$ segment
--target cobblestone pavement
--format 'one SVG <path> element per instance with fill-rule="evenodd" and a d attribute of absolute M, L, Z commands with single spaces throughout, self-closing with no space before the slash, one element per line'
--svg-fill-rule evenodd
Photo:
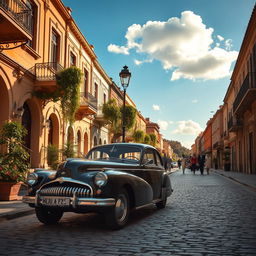
<path fill-rule="evenodd" d="M 158 210 L 152 206 L 132 213 L 130 222 L 124 229 L 117 231 L 109 231 L 105 226 L 102 216 L 94 214 L 80 215 L 72 213 L 66 213 L 58 225 L 50 226 L 45 226 L 38 222 L 34 214 L 7 221 L 0 222 L 0 255 L 84 255 L 88 256 L 95 255 L 224 255 L 256 255 L 256 192 L 250 190 L 243 186 L 214 173 L 202 176 L 198 174 L 194 175 L 188 170 L 184 176 L 180 171 L 171 175 L 174 191 L 173 195 L 168 199 L 168 203 L 166 209 Z"/>

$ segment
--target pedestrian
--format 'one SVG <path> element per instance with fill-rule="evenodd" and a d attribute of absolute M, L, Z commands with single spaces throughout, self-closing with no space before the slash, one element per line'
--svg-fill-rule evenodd
<path fill-rule="evenodd" d="M 203 155 L 199 155 L 198 158 L 198 163 L 201 175 L 203 175 L 204 169 L 205 160 L 205 156 Z"/>
<path fill-rule="evenodd" d="M 177 162 L 178 163 L 178 167 L 180 170 L 181 164 L 181 160 L 179 158 Z"/>
<path fill-rule="evenodd" d="M 196 170 L 197 164 L 197 159 L 196 154 L 193 154 L 190 160 L 191 166 L 191 171 L 193 171 L 194 175 Z"/>
<path fill-rule="evenodd" d="M 183 154 L 183 159 L 182 157 L 181 163 L 183 174 L 185 174 L 186 164 L 186 159 L 184 155 Z"/>
<path fill-rule="evenodd" d="M 208 176 L 209 175 L 209 171 L 211 166 L 211 159 L 209 155 L 207 155 L 206 161 L 205 165 Z"/>

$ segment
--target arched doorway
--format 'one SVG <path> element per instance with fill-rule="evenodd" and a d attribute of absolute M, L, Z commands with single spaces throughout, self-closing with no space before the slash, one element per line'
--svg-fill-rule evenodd
<path fill-rule="evenodd" d="M 81 132 L 80 131 L 81 130 L 77 131 L 77 157 L 81 157 L 82 156 L 81 151 Z"/>
<path fill-rule="evenodd" d="M 99 144 L 100 145 L 102 145 L 102 139 L 100 137 Z"/>
<path fill-rule="evenodd" d="M 27 149 L 31 150 L 31 129 L 32 123 L 31 112 L 29 107 L 27 103 L 25 102 L 23 106 L 23 112 L 24 110 L 22 117 L 22 121 L 21 119 L 22 124 L 27 131 L 27 135 L 24 138 L 24 144 Z"/>
<path fill-rule="evenodd" d="M 85 155 L 88 151 L 88 135 L 85 131 L 84 138 L 84 153 Z"/>
<path fill-rule="evenodd" d="M 97 139 L 95 135 L 94 137 L 94 141 L 93 139 L 94 144 L 93 145 L 94 147 L 97 146 Z"/>
<path fill-rule="evenodd" d="M 0 77 L 0 110 L 0 125 L 1 127 L 3 123 L 8 120 L 9 116 L 9 100 L 8 91 L 4 82 L 2 78 Z"/>
<path fill-rule="evenodd" d="M 58 148 L 59 144 L 59 124 L 57 116 L 55 114 L 51 114 L 48 120 L 48 146 L 49 144 L 56 145 Z"/>

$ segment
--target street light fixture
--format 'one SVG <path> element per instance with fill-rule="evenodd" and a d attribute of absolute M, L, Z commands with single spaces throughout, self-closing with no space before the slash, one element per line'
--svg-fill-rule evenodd
<path fill-rule="evenodd" d="M 122 86 L 124 90 L 123 103 L 123 110 L 122 127 L 122 142 L 125 142 L 125 106 L 126 90 L 128 88 L 130 80 L 131 74 L 129 71 L 128 67 L 125 65 L 119 74 Z"/>

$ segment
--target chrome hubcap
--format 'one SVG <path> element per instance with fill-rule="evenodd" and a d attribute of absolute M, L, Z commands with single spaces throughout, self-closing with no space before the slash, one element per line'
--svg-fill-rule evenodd
<path fill-rule="evenodd" d="M 120 195 L 117 200 L 116 202 L 115 209 L 115 214 L 118 221 L 121 222 L 124 220 L 127 214 L 127 200 L 125 196 L 124 195 Z"/>

